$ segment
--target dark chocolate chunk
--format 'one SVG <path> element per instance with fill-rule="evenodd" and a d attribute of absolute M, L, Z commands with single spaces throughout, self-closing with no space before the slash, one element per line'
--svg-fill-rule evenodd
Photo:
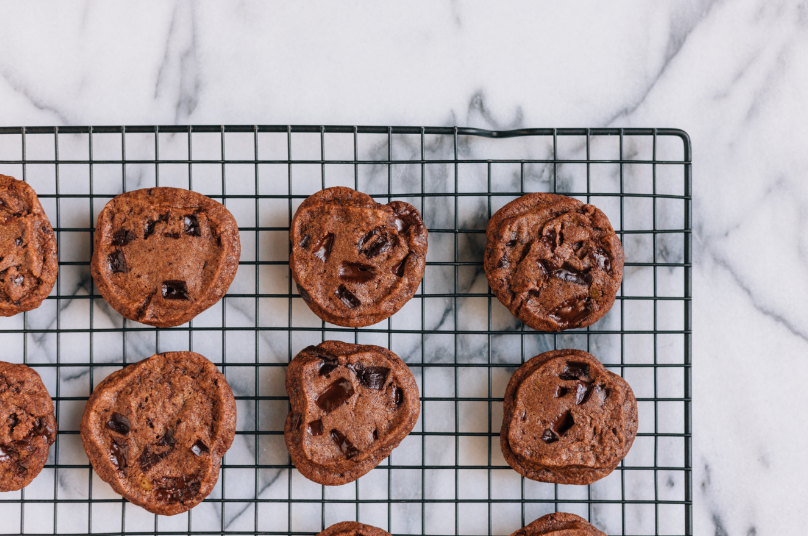
<path fill-rule="evenodd" d="M 340 285 L 337 290 L 336 294 L 346 307 L 353 309 L 361 305 L 361 303 L 359 299 L 343 285 Z"/>
<path fill-rule="evenodd" d="M 155 221 L 151 220 L 146 223 L 144 230 L 144 240 L 154 233 Z"/>
<path fill-rule="evenodd" d="M 199 438 L 190 448 L 191 451 L 195 456 L 200 457 L 204 454 L 209 452 L 209 449 Z"/>
<path fill-rule="evenodd" d="M 162 282 L 162 296 L 167 300 L 189 300 L 190 298 L 185 281 L 177 280 L 168 280 Z"/>
<path fill-rule="evenodd" d="M 351 367 L 360 383 L 365 387 L 376 390 L 381 390 L 385 383 L 391 369 L 385 367 L 377 366 L 364 367 L 361 363 L 358 363 L 352 367 Z"/>
<path fill-rule="evenodd" d="M 548 444 L 551 443 L 558 441 L 558 438 L 554 435 L 550 429 L 545 429 L 541 437 L 541 440 Z"/>
<path fill-rule="evenodd" d="M 51 425 L 47 419 L 36 419 L 36 425 L 34 431 L 35 435 L 46 437 L 49 443 L 51 444 L 55 441 L 56 437 L 56 431 Z"/>
<path fill-rule="evenodd" d="M 575 404 L 580 405 L 587 401 L 591 393 L 592 388 L 592 384 L 587 382 L 580 381 L 576 382 Z"/>
<path fill-rule="evenodd" d="M 180 238 L 180 234 L 177 232 L 173 232 L 169 233 L 164 233 L 163 236 L 167 238 L 178 239 Z"/>
<path fill-rule="evenodd" d="M 302 287 L 298 286 L 298 291 L 302 299 L 307 303 L 311 303 L 311 298 L 307 291 L 305 291 Z"/>
<path fill-rule="evenodd" d="M 19 237 L 15 239 L 15 244 L 16 246 L 20 246 L 24 243 L 23 242 L 22 238 Z"/>
<path fill-rule="evenodd" d="M 339 362 L 338 357 L 324 350 L 322 350 L 312 346 L 310 347 L 311 351 L 321 359 L 321 363 L 318 372 L 320 376 L 327 376 L 339 366 Z"/>
<path fill-rule="evenodd" d="M 359 242 L 358 247 L 361 253 L 365 254 L 368 258 L 372 258 L 385 252 L 390 248 L 391 244 L 386 231 L 382 227 L 378 227 L 365 234 Z"/>
<path fill-rule="evenodd" d="M 157 445 L 162 446 L 174 446 L 176 442 L 174 436 L 172 429 L 167 429 L 163 437 L 157 442 Z"/>
<path fill-rule="evenodd" d="M 113 273 L 127 273 L 127 267 L 124 254 L 122 250 L 116 248 L 115 252 L 108 255 L 108 260 L 109 270 Z"/>
<path fill-rule="evenodd" d="M 331 252 L 333 246 L 334 240 L 334 236 L 332 233 L 328 233 L 318 241 L 318 242 L 313 248 L 313 252 L 314 256 L 322 262 L 326 262 Z"/>
<path fill-rule="evenodd" d="M 340 449 L 348 460 L 361 453 L 347 438 L 344 434 L 336 430 L 331 430 L 330 434 L 333 441 Z"/>
<path fill-rule="evenodd" d="M 121 442 L 114 440 L 112 441 L 110 459 L 118 470 L 122 470 L 127 467 L 126 456 L 128 447 L 125 441 Z"/>
<path fill-rule="evenodd" d="M 199 226 L 198 219 L 196 215 L 187 215 L 183 217 L 184 231 L 186 235 L 198 237 L 201 236 L 201 231 Z"/>
<path fill-rule="evenodd" d="M 559 398 L 565 396 L 569 390 L 565 387 L 561 386 L 557 386 L 554 395 L 555 398 Z"/>
<path fill-rule="evenodd" d="M 349 380 L 344 378 L 340 378 L 327 387 L 317 398 L 315 402 L 326 414 L 326 415 L 337 409 L 343 405 L 353 396 L 354 392 L 353 386 Z"/>
<path fill-rule="evenodd" d="M 163 452 L 155 452 L 151 445 L 147 445 L 142 452 L 138 459 L 138 463 L 144 473 L 147 472 L 170 454 L 173 449 L 169 449 Z"/>
<path fill-rule="evenodd" d="M 318 419 L 313 421 L 308 424 L 308 431 L 310 435 L 314 436 L 318 436 L 322 435 L 323 431 L 322 419 Z"/>
<path fill-rule="evenodd" d="M 563 371 L 559 376 L 560 379 L 565 380 L 576 380 L 589 381 L 590 377 L 590 367 L 588 363 L 573 362 L 571 361 L 566 363 Z"/>
<path fill-rule="evenodd" d="M 10 454 L 3 448 L 8 449 L 8 447 L 6 447 L 0 446 L 0 462 L 6 461 L 10 460 Z"/>
<path fill-rule="evenodd" d="M 514 239 L 510 240 L 511 241 L 506 242 L 506 246 L 511 248 L 516 246 L 518 244 L 518 240 Z"/>
<path fill-rule="evenodd" d="M 308 244 L 310 240 L 310 235 L 306 234 L 300 241 L 298 245 L 302 248 L 305 248 Z"/>
<path fill-rule="evenodd" d="M 372 280 L 375 276 L 376 269 L 372 266 L 365 264 L 345 261 L 341 264 L 339 270 L 339 278 L 343 280 L 351 282 L 364 283 Z"/>
<path fill-rule="evenodd" d="M 129 419 L 124 415 L 116 412 L 113 412 L 110 418 L 107 422 L 106 426 L 111 430 L 119 434 L 126 435 L 128 434 L 131 428 L 131 423 Z"/>
<path fill-rule="evenodd" d="M 403 391 L 400 387 L 396 386 L 395 391 L 395 401 L 396 407 L 400 407 L 404 400 L 404 395 Z"/>
<path fill-rule="evenodd" d="M 600 247 L 596 247 L 592 249 L 591 253 L 600 268 L 608 272 L 611 271 L 611 261 L 608 255 Z"/>
<path fill-rule="evenodd" d="M 574 421 L 571 412 L 567 410 L 556 417 L 551 424 L 550 428 L 557 436 L 561 437 L 574 426 Z"/>
<path fill-rule="evenodd" d="M 201 487 L 198 477 L 192 476 L 182 476 L 178 477 L 164 477 L 160 479 L 159 486 L 155 488 L 154 493 L 155 498 L 163 502 L 174 503 L 189 499 L 197 495 Z"/>
<path fill-rule="evenodd" d="M 573 298 L 559 305 L 549 313 L 549 317 L 556 322 L 564 327 L 573 326 L 580 323 L 590 315 L 591 311 L 590 298 Z"/>
<path fill-rule="evenodd" d="M 406 233 L 410 228 L 415 227 L 416 231 L 420 233 L 421 228 L 423 228 L 423 222 L 414 207 L 401 207 L 400 204 L 397 208 L 395 223 L 396 228 L 399 233 Z"/>
<path fill-rule="evenodd" d="M 398 277 L 403 277 L 407 261 L 410 255 L 409 254 L 403 258 L 391 271 L 394 274 Z"/>
<path fill-rule="evenodd" d="M 587 274 L 581 273 L 576 271 L 563 268 L 552 270 L 551 275 L 563 281 L 584 286 L 588 286 L 591 281 L 591 277 Z"/>
<path fill-rule="evenodd" d="M 131 242 L 136 239 L 136 235 L 132 231 L 122 228 L 121 228 L 113 233 L 111 244 L 112 246 L 121 247 L 125 246 Z"/>

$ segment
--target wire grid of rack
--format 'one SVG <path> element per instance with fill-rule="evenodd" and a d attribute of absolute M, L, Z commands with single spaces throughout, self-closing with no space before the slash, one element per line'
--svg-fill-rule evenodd
<path fill-rule="evenodd" d="M 394 534 L 508 534 L 550 511 L 566 511 L 582 515 L 610 534 L 692 534 L 691 441 L 691 149 L 688 134 L 676 129 L 530 129 L 498 131 L 453 127 L 261 126 L 133 126 L 129 127 L 0 127 L 0 173 L 20 177 L 34 186 L 57 232 L 61 272 L 53 293 L 39 309 L 0 321 L 3 360 L 28 363 L 40 373 L 54 399 L 60 429 L 45 469 L 26 490 L 0 494 L 0 532 L 33 534 L 72 533 L 146 534 L 314 534 L 333 523 L 353 519 L 379 526 Z M 160 351 L 197 350 L 221 366 L 237 397 L 239 420 L 236 442 L 224 459 L 218 487 L 202 504 L 188 513 L 169 518 L 151 515 L 120 498 L 92 472 L 78 438 L 78 419 L 92 388 L 111 371 Z M 225 203 L 239 221 L 243 251 L 238 276 L 223 300 L 188 324 L 172 329 L 157 329 L 124 320 L 101 299 L 88 273 L 94 222 L 103 205 L 117 193 L 149 186 L 175 186 L 193 189 Z M 611 313 L 592 327 L 556 334 L 534 332 L 514 319 L 489 292 L 482 267 L 485 225 L 493 212 L 509 201 L 529 191 L 559 192 L 597 205 L 606 212 L 622 240 L 626 255 L 624 282 Z M 282 426 L 289 404 L 282 385 L 286 364 L 302 347 L 328 338 L 387 346 L 405 359 L 418 380 L 423 410 L 415 429 L 384 463 L 356 482 L 333 489 L 311 484 L 293 469 L 283 444 Z M 392 319 L 358 330 L 323 323 L 307 310 L 288 275 L 288 225 L 299 202 L 318 189 L 340 184 L 368 193 L 381 202 L 404 199 L 421 210 L 431 235 L 426 274 L 417 295 Z M 631 452 L 612 475 L 590 486 L 562 486 L 528 481 L 507 467 L 498 448 L 505 383 L 521 362 L 555 347 L 589 350 L 633 386 L 640 410 L 640 431 Z"/>

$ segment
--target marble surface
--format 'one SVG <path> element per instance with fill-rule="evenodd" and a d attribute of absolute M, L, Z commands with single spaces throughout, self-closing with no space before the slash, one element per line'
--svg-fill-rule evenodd
<path fill-rule="evenodd" d="M 580 3 L 546 6 L 520 2 L 473 3 L 420 1 L 394 5 L 377 3 L 146 2 L 0 3 L 5 22 L 0 43 L 0 125 L 238 124 L 355 124 L 452 125 L 502 129 L 524 127 L 677 127 L 691 134 L 694 152 L 693 496 L 695 534 L 753 535 L 798 533 L 805 517 L 807 468 L 799 461 L 808 444 L 801 411 L 808 403 L 804 380 L 808 367 L 808 285 L 807 182 L 808 3 L 782 0 Z M 357 516 L 354 503 L 295 503 L 291 514 L 285 502 L 263 503 L 257 513 L 250 503 L 202 503 L 192 514 L 158 519 L 135 507 L 114 502 L 92 504 L 92 528 L 86 503 L 52 503 L 0 504 L 0 531 L 17 532 L 21 515 L 27 532 L 120 531 L 123 512 L 126 530 L 318 531 L 322 525 Z M 454 471 L 416 471 L 374 471 L 358 484 L 326 489 L 278 469 L 244 470 L 229 469 L 212 497 L 286 499 L 290 488 L 294 499 L 396 498 L 454 499 Z M 228 335 L 228 361 L 278 363 L 255 378 L 252 367 L 229 367 L 228 378 L 238 395 L 282 395 L 282 363 L 308 340 L 248 332 Z M 90 387 L 86 349 L 93 347 L 93 384 L 122 363 L 120 337 L 79 333 L 61 337 L 61 368 L 60 397 L 85 397 Z M 77 435 L 61 435 L 58 464 L 80 467 L 46 471 L 25 491 L 25 499 L 116 499 L 107 485 L 91 475 Z M 520 527 L 520 507 L 507 502 L 455 510 L 451 502 L 431 504 L 424 511 L 427 534 L 484 533 L 506 534 Z M 422 450 L 421 436 L 412 436 L 391 457 L 395 466 L 486 464 L 486 445 L 461 445 L 460 452 L 436 439 Z M 478 303 L 430 308 L 422 320 L 416 303 L 400 314 L 401 327 L 440 330 L 456 320 L 473 324 L 488 313 Z M 487 382 L 468 366 L 455 378 L 435 367 L 417 371 L 426 397 L 455 388 L 460 396 L 487 397 Z M 360 518 L 401 533 L 421 532 L 421 505 L 362 504 Z M 277 437 L 244 435 L 228 456 L 229 464 L 285 464 L 285 452 Z M 605 506 L 582 512 L 610 533 L 619 533 L 624 518 L 628 533 L 654 534 L 654 508 L 630 507 L 624 516 Z M 227 326 L 284 325 L 276 304 L 227 301 Z M 127 343 L 128 363 L 156 351 L 189 346 L 187 331 L 129 336 Z M 286 403 L 272 400 L 239 406 L 241 428 L 279 429 Z M 422 342 L 401 337 L 393 348 L 411 362 L 443 359 L 448 343 L 437 333 Z M 230 292 L 250 292 L 257 276 L 264 292 L 287 292 L 287 274 L 269 270 L 240 275 Z M 284 237 L 246 235 L 245 258 L 271 259 L 285 249 Z M 519 480 L 506 468 L 492 471 L 490 495 L 509 500 L 520 497 Z M 87 329 L 89 300 L 64 300 L 60 328 Z M 62 227 L 86 228 L 103 203 L 61 207 Z M 87 294 L 90 283 L 80 266 L 60 270 L 60 295 Z M 487 498 L 487 474 L 463 472 L 457 498 Z M 452 431 L 456 425 L 437 404 L 426 406 L 418 430 Z M 45 334 L 26 342 L 30 362 L 53 362 L 56 338 Z M 62 236 L 63 260 L 79 260 L 89 252 L 88 236 Z M 520 362 L 520 346 L 504 336 L 491 347 L 492 360 Z M 60 403 L 60 429 L 76 431 L 83 401 Z M 57 304 L 52 300 L 28 317 L 29 327 L 54 328 Z M 258 225 L 285 225 L 289 207 L 266 205 L 260 210 Z M 222 351 L 221 334 L 199 332 L 192 343 L 218 359 Z M 628 498 L 653 498 L 653 485 L 639 471 L 627 485 Z M 488 350 L 485 341 L 460 340 L 459 359 L 472 363 Z M 461 225 L 484 226 L 484 208 L 473 204 L 457 209 Z M 93 326 L 119 327 L 121 319 L 96 299 Z M 148 168 L 135 166 L 128 170 L 127 190 L 155 181 Z M 436 269 L 427 275 L 427 294 L 452 286 L 452 277 Z M 487 426 L 487 413 L 471 405 L 456 426 Z M 659 513 L 660 533 L 681 533 L 681 515 Z M 194 188 L 216 194 L 217 177 L 202 170 L 194 175 Z M 62 186 L 82 193 L 87 177 L 62 168 Z M 465 292 L 486 292 L 485 280 L 472 271 L 458 282 Z M 54 171 L 28 166 L 28 180 L 47 190 Z M 19 360 L 21 339 L 3 333 L 4 359 Z M 294 193 L 316 189 L 319 174 L 301 171 Z M 228 173 L 228 191 L 250 190 L 251 176 Z M 492 397 L 503 390 L 509 368 L 492 369 Z M 435 205 L 430 227 L 453 223 L 447 207 Z M 222 307 L 200 316 L 195 325 L 222 326 Z M 427 187 L 452 187 L 449 172 L 437 168 Z M 592 488 L 593 498 L 614 496 L 614 483 L 606 479 Z M 552 497 L 553 489 L 527 482 L 525 497 Z M 395 179 L 404 189 L 418 184 L 419 174 L 404 169 Z M 293 325 L 318 325 L 305 308 L 294 308 Z M 233 204 L 241 226 L 255 226 L 256 214 Z M 671 475 L 659 493 L 681 496 L 682 482 Z M 561 486 L 560 498 L 586 499 L 586 488 Z M 431 261 L 452 247 L 430 236 Z M 527 336 L 525 354 L 546 348 L 547 340 Z M 188 182 L 182 172 L 165 171 L 160 184 Z M 360 184 L 386 193 L 370 168 Z M 640 466 L 649 449 L 637 444 L 631 455 Z M 216 142 L 200 140 L 194 152 L 216 151 Z M 166 138 L 166 151 L 182 151 L 182 139 Z M 3 319 L 0 329 L 20 329 L 23 319 Z M 598 348 L 608 363 L 615 343 L 604 341 Z M 486 155 L 491 146 L 472 143 L 469 155 Z M 496 187 L 512 187 L 513 172 L 504 172 Z M 648 357 L 640 339 L 626 354 Z M 366 333 L 359 340 L 387 344 L 387 337 Z M 627 282 L 642 286 L 642 273 L 627 271 Z M 149 141 L 132 140 L 133 150 L 148 153 Z M 495 328 L 514 327 L 494 310 Z M 680 263 L 681 250 L 672 245 L 664 253 Z M 514 151 L 541 153 L 542 147 L 516 145 Z M 436 141 L 428 150 L 438 156 L 448 147 Z M 370 142 L 367 155 L 379 154 L 382 144 Z M 675 379 L 667 379 L 661 388 L 682 389 Z M 120 192 L 119 173 L 106 194 Z M 304 153 L 317 146 L 310 140 L 297 145 Z M 540 171 L 535 177 L 536 190 L 547 184 Z M 402 156 L 418 147 L 402 141 Z M 527 522 L 544 512 L 528 510 Z M 469 170 L 470 185 L 482 179 Z M 28 147 L 45 156 L 48 147 Z M 573 334 L 562 343 L 580 344 Z M 334 183 L 346 179 L 335 169 Z"/>

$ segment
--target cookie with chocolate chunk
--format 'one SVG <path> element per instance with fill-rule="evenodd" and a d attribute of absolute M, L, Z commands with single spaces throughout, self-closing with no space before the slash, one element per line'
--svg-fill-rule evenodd
<path fill-rule="evenodd" d="M 519 368 L 508 383 L 504 397 L 504 414 L 500 437 L 501 449 L 508 464 L 525 477 L 542 482 L 583 485 L 597 481 L 612 472 L 627 454 L 636 436 L 638 425 L 637 403 L 631 388 L 623 378 L 609 371 L 589 353 L 578 350 L 558 350 L 541 354 L 529 360 Z"/>
<path fill-rule="evenodd" d="M 362 327 L 382 321 L 397 312 L 415 293 L 424 275 L 428 233 L 419 212 L 411 205 L 397 200 L 385 205 L 377 203 L 369 196 L 346 187 L 332 187 L 313 194 L 302 203 L 296 212 L 291 225 L 290 238 L 292 245 L 290 268 L 302 298 L 316 315 L 329 323 L 349 327 Z"/>
<path fill-rule="evenodd" d="M 100 293 L 108 303 L 127 319 L 158 327 L 173 327 L 189 321 L 222 298 L 235 276 L 240 254 L 238 225 L 232 214 L 221 204 L 199 193 L 175 188 L 162 187 L 138 190 L 121 194 L 110 201 L 99 215 L 96 227 L 91 273 Z"/>
<path fill-rule="evenodd" d="M 624 257 L 621 243 L 605 214 L 596 207 L 565 196 L 531 192 L 503 206 L 489 221 L 486 232 L 487 241 L 484 265 L 490 287 L 499 300 L 521 321 L 536 330 L 555 331 L 589 326 L 604 316 L 612 306 L 622 280 Z"/>
<path fill-rule="evenodd" d="M 377 346 L 352 344 L 335 341 L 326 341 L 317 346 L 310 346 L 301 351 L 288 366 L 286 384 L 291 406 L 284 428 L 285 440 L 292 460 L 300 473 L 311 480 L 324 485 L 339 485 L 354 481 L 371 470 L 387 457 L 412 430 L 420 413 L 419 393 L 414 377 L 405 363 L 391 351 Z"/>
<path fill-rule="evenodd" d="M 57 427 L 52 400 L 37 372 L 23 364 L 13 364 L 0 361 L 0 492 L 15 491 L 27 486 L 41 471 L 47 460 L 50 445 L 56 440 Z"/>
<path fill-rule="evenodd" d="M 373 526 L 351 521 L 336 523 L 317 535 L 320 536 L 391 536 L 389 533 L 379 528 Z"/>
<path fill-rule="evenodd" d="M 221 459 L 234 439 L 236 424 L 236 404 L 231 390 L 225 378 L 215 365 L 202 356 L 193 352 L 171 352 L 157 355 L 112 373 L 95 388 L 84 410 L 80 430 L 83 446 L 96 473 L 123 497 L 155 514 L 174 515 L 191 509 L 203 500 L 213 489 L 218 479 Z"/>
<path fill-rule="evenodd" d="M 26 183 L 8 176 L 0 175 L 0 316 L 10 316 L 37 308 L 50 293 L 56 281 L 58 269 L 57 248 L 55 234 L 34 190 Z"/>
<path fill-rule="evenodd" d="M 525 527 L 513 533 L 511 536 L 606 536 L 606 534 L 599 530 L 584 519 L 576 515 L 567 513 L 555 512 L 544 516 L 536 520 Z"/>

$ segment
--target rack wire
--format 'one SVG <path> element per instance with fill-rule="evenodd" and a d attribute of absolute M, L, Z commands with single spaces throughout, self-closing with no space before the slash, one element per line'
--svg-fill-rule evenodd
<path fill-rule="evenodd" d="M 26 490 L 0 494 L 0 533 L 205 534 L 315 534 L 337 521 L 356 520 L 382 527 L 393 534 L 452 535 L 508 534 L 548 512 L 565 511 L 580 514 L 611 535 L 692 534 L 691 381 L 691 145 L 686 132 L 673 129 L 529 129 L 497 131 L 455 127 L 285 126 L 106 126 L 102 127 L 0 127 L 0 173 L 24 179 L 36 189 L 57 233 L 60 273 L 55 290 L 39 309 L 0 321 L 3 360 L 26 363 L 40 372 L 55 402 L 59 431 L 45 469 Z M 194 349 L 220 365 L 236 395 L 239 417 L 236 441 L 224 459 L 218 486 L 200 506 L 174 518 L 155 516 L 123 500 L 94 474 L 80 444 L 77 425 L 91 389 L 112 371 L 157 352 Z M 239 221 L 243 255 L 235 282 L 221 302 L 185 325 L 164 330 L 124 320 L 102 300 L 88 273 L 95 219 L 107 201 L 121 192 L 149 186 L 175 186 L 193 189 L 225 203 Z M 536 332 L 516 321 L 489 291 L 482 267 L 485 225 L 493 212 L 512 199 L 531 191 L 559 192 L 597 205 L 606 212 L 625 246 L 625 279 L 612 311 L 592 327 L 555 334 Z M 326 339 L 385 345 L 405 359 L 418 380 L 423 410 L 417 426 L 385 462 L 357 482 L 332 489 L 302 479 L 290 463 L 281 432 L 288 405 L 283 382 L 286 364 L 304 346 Z M 353 329 L 322 323 L 304 305 L 288 273 L 288 225 L 298 204 L 315 190 L 334 185 L 350 186 L 383 201 L 402 199 L 421 209 L 430 234 L 426 274 L 417 295 L 395 316 L 369 328 Z M 521 363 L 541 352 L 558 348 L 580 348 L 592 353 L 631 384 L 639 404 L 640 429 L 631 453 L 610 476 L 589 486 L 563 486 L 527 481 L 505 464 L 498 445 L 506 381 Z"/>

